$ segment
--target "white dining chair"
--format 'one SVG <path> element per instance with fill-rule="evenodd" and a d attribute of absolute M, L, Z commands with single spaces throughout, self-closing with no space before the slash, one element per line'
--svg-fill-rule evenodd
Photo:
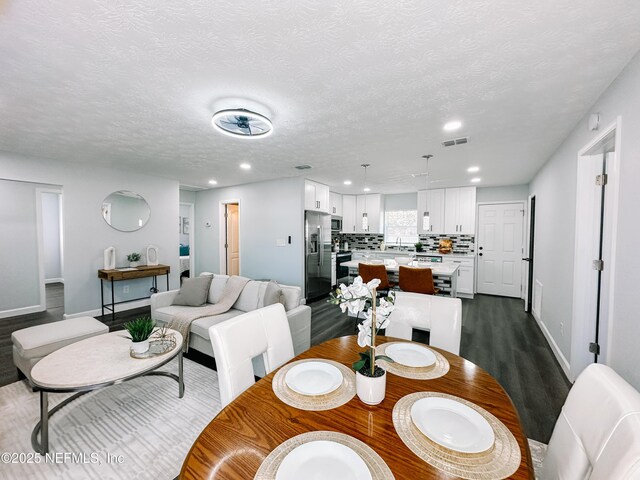
<path fill-rule="evenodd" d="M 537 479 L 550 480 L 560 479 L 565 480 L 640 480 L 640 394 L 609 367 L 601 364 L 592 364 L 581 373 L 571 389 L 557 421 L 548 446 L 529 439 Z"/>
<path fill-rule="evenodd" d="M 213 349 L 216 363 L 222 406 L 223 408 L 255 382 L 252 358 L 262 356 L 265 370 L 267 374 L 279 367 L 294 357 L 294 351 L 291 333 L 285 310 L 282 304 L 278 303 L 243 314 L 210 327 L 209 334 Z"/>
<path fill-rule="evenodd" d="M 429 344 L 435 347 L 444 349 L 459 356 L 460 348 L 462 321 L 462 304 L 461 299 L 408 292 L 396 292 L 395 307 L 389 318 L 389 323 L 385 332 L 386 336 L 401 338 L 411 340 L 413 329 L 423 330 L 430 332 Z"/>

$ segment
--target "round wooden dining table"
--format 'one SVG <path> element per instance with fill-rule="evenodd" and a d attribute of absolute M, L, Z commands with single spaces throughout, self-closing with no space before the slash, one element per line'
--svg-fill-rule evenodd
<path fill-rule="evenodd" d="M 463 358 L 440 349 L 430 347 L 444 355 L 450 364 L 450 371 L 440 378 L 429 380 L 413 380 L 388 373 L 385 399 L 378 406 L 369 406 L 360 401 L 357 396 L 338 408 L 322 411 L 309 411 L 297 409 L 282 402 L 272 390 L 273 372 L 255 383 L 221 411 L 203 430 L 189 451 L 180 474 L 180 479 L 253 479 L 261 464 L 271 451 L 290 438 L 303 433 L 320 430 L 341 432 L 364 442 L 383 458 L 397 479 L 443 479 L 456 478 L 428 464 L 412 452 L 403 442 L 396 432 L 392 418 L 392 411 L 397 401 L 410 393 L 427 391 L 451 394 L 474 403 L 494 415 L 512 432 L 520 447 L 521 459 L 520 468 L 509 478 L 520 479 L 534 479 L 534 475 L 527 439 L 514 406 L 507 394 L 494 378 L 481 368 Z M 327 341 L 301 354 L 291 361 L 312 358 L 330 359 L 350 366 L 358 357 L 359 348 L 355 336 L 346 336 Z M 377 344 L 398 340 L 389 337 L 377 336 Z"/>

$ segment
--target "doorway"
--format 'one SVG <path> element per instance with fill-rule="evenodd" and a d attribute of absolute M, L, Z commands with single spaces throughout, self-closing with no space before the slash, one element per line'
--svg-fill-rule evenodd
<path fill-rule="evenodd" d="M 240 252 L 239 229 L 239 203 L 229 203 L 225 205 L 225 241 L 224 245 L 225 251 L 225 273 L 228 275 L 240 275 Z"/>
<path fill-rule="evenodd" d="M 522 292 L 522 252 L 524 204 L 521 202 L 507 203 L 478 204 L 478 260 L 477 293 L 521 298 Z"/>
<path fill-rule="evenodd" d="M 523 277 L 525 284 L 524 290 L 525 294 L 524 298 L 525 312 L 532 313 L 533 302 L 534 270 L 534 256 L 535 234 L 536 200 L 535 196 L 529 196 L 528 203 L 529 203 L 528 208 L 529 216 L 527 225 L 528 227 L 528 232 L 526 236 L 527 244 L 525 250 L 526 257 L 523 257 L 523 265 L 524 273 Z"/>
<path fill-rule="evenodd" d="M 613 288 L 617 210 L 619 167 L 619 137 L 618 120 L 578 153 L 576 201 L 576 212 L 571 351 L 571 375 L 574 379 L 589 363 L 606 362 L 609 354 L 608 341 L 613 319 Z"/>
<path fill-rule="evenodd" d="M 38 248 L 40 289 L 41 294 L 44 298 L 43 304 L 46 311 L 54 313 L 63 311 L 64 303 L 64 275 L 63 270 L 64 266 L 63 251 L 64 244 L 63 237 L 63 212 L 62 191 L 57 188 L 37 187 L 36 192 L 36 221 Z"/>
<path fill-rule="evenodd" d="M 195 236 L 192 232 L 194 223 L 194 204 L 181 202 L 179 206 L 179 227 L 180 269 L 180 277 L 181 279 L 195 276 Z"/>

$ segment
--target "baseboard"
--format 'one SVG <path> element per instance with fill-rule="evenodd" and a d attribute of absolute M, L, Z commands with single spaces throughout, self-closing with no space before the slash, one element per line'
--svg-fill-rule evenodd
<path fill-rule="evenodd" d="M 134 301 L 124 304 L 116 305 L 115 308 L 116 313 L 130 310 L 143 307 L 150 305 L 150 299 L 141 299 L 143 300 Z M 101 316 L 102 312 L 101 308 L 96 309 L 87 311 L 70 314 L 64 314 L 63 317 L 65 319 L 75 318 L 83 316 L 87 316 L 94 317 Z M 105 309 L 105 315 L 111 314 L 111 312 Z"/>
<path fill-rule="evenodd" d="M 572 378 L 570 374 L 570 364 L 562 353 L 557 344 L 548 330 L 546 326 L 540 319 L 537 313 L 532 308 L 532 315 L 536 321 L 538 325 L 542 331 L 556 358 L 567 378 L 571 380 Z"/>
<path fill-rule="evenodd" d="M 24 307 L 13 309 L 8 310 L 0 311 L 0 319 L 10 317 L 18 316 L 23 315 L 45 311 L 46 307 L 42 305 L 33 305 L 35 306 Z"/>
<path fill-rule="evenodd" d="M 62 278 L 53 278 L 49 279 L 45 279 L 45 284 L 57 283 L 61 283 L 64 284 L 64 279 Z"/>

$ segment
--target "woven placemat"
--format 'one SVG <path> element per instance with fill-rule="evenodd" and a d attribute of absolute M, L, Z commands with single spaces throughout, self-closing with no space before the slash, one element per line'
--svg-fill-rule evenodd
<path fill-rule="evenodd" d="M 327 441 L 332 441 L 349 447 L 359 455 L 368 467 L 373 480 L 393 480 L 394 476 L 385 462 L 376 452 L 363 442 L 343 433 L 328 431 L 315 431 L 298 435 L 288 440 L 281 444 L 272 451 L 262 463 L 253 480 L 271 480 L 275 479 L 277 471 L 285 457 L 295 448 L 306 443 L 322 440 Z"/>
<path fill-rule="evenodd" d="M 272 388 L 277 397 L 286 404 L 299 409 L 311 411 L 319 411 L 332 409 L 340 406 L 350 401 L 356 395 L 355 378 L 355 374 L 351 369 L 340 363 L 331 360 L 323 359 L 305 359 L 288 364 L 281 368 L 275 375 L 272 382 Z M 299 394 L 288 387 L 285 381 L 285 377 L 288 371 L 293 367 L 301 363 L 310 362 L 310 361 L 321 362 L 325 362 L 338 368 L 341 372 L 343 376 L 343 383 L 334 391 L 324 395 L 316 395 L 312 396 Z"/>
<path fill-rule="evenodd" d="M 410 367 L 394 362 L 393 363 L 378 359 L 377 363 L 388 372 L 405 378 L 421 380 L 426 380 L 438 378 L 443 376 L 450 370 L 450 365 L 447 359 L 442 354 L 432 349 L 428 349 L 435 355 L 436 360 L 433 365 L 426 367 Z M 394 344 L 408 342 L 387 342 L 376 347 L 376 355 L 383 355 L 388 347 Z M 423 345 L 424 348 L 429 348 Z"/>
<path fill-rule="evenodd" d="M 419 392 L 405 396 L 396 403 L 393 410 L 393 423 L 398 434 L 405 444 L 418 456 L 432 466 L 447 473 L 469 480 L 493 480 L 507 478 L 518 470 L 521 462 L 520 448 L 514 436 L 503 423 L 490 413 L 475 404 L 455 396 L 437 392 Z M 416 401 L 428 397 L 439 397 L 454 400 L 466 405 L 480 413 L 488 422 L 494 431 L 495 439 L 494 446 L 485 452 L 473 454 L 461 453 L 441 446 L 426 437 L 414 424 L 411 417 L 411 408 Z"/>

